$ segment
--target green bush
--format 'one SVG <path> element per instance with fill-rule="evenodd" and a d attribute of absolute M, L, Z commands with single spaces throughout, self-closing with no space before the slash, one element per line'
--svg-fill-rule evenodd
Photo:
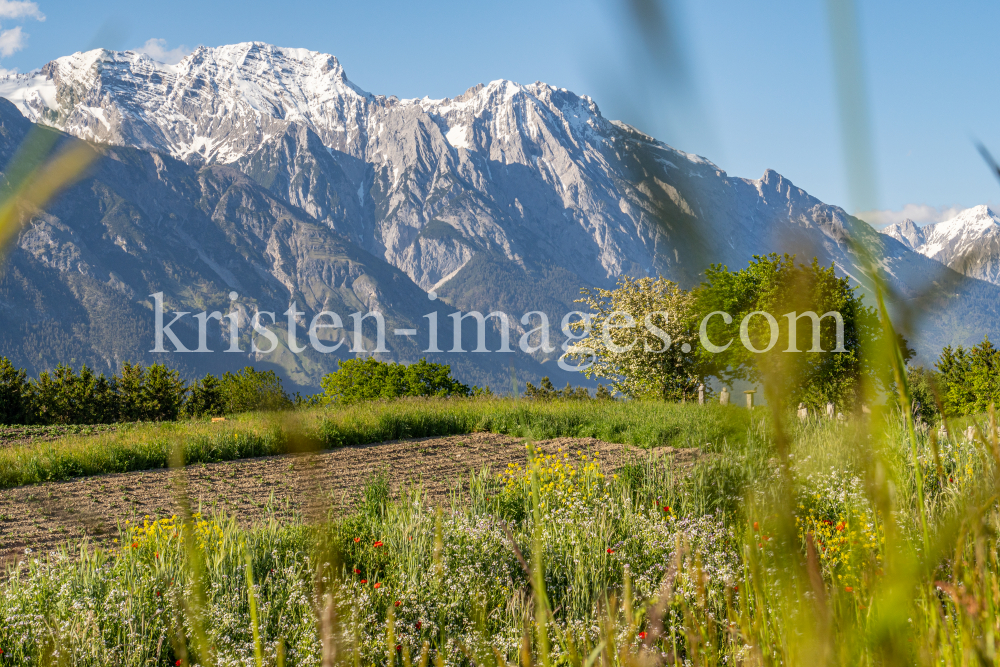
<path fill-rule="evenodd" d="M 281 380 L 274 371 L 258 371 L 248 365 L 236 373 L 227 372 L 222 377 L 219 388 L 222 412 L 229 414 L 261 410 L 278 410 L 290 408 L 293 403 L 282 387 Z"/>
<path fill-rule="evenodd" d="M 937 373 L 921 366 L 907 366 L 907 381 L 912 402 L 911 408 L 915 417 L 919 416 L 924 422 L 935 424 L 939 418 L 939 414 L 935 389 L 938 382 Z"/>
<path fill-rule="evenodd" d="M 321 381 L 327 403 L 349 404 L 369 400 L 409 397 L 465 397 L 489 392 L 475 387 L 471 388 L 452 378 L 449 365 L 430 363 L 423 359 L 414 364 L 386 363 L 370 357 L 366 359 L 351 359 L 338 362 L 338 370 L 325 376 Z"/>

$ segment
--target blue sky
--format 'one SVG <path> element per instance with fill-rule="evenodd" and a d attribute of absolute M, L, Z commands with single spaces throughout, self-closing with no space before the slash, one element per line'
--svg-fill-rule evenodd
<path fill-rule="evenodd" d="M 677 37 L 676 68 L 658 68 L 662 56 L 636 46 L 644 43 L 622 1 L 578 0 L 574 2 L 400 2 L 212 1 L 36 0 L 37 11 L 11 0 L 0 0 L 0 67 L 26 72 L 64 54 L 99 47 L 122 49 L 148 46 L 175 55 L 196 46 L 256 40 L 332 53 L 340 59 L 352 81 L 369 92 L 407 97 L 453 97 L 476 83 L 502 78 L 525 82 L 540 80 L 593 97 L 607 117 L 622 119 L 680 149 L 704 155 L 732 175 L 756 178 L 771 167 L 818 198 L 850 209 L 840 138 L 824 0 L 749 2 L 734 0 L 676 0 L 668 10 L 670 28 Z M 1000 94 L 996 63 L 1000 2 L 932 3 L 919 0 L 858 3 L 873 134 L 879 215 L 870 218 L 885 223 L 899 218 L 904 208 L 918 223 L 940 219 L 952 209 L 1000 201 L 1000 185 L 985 167 L 972 144 L 976 138 L 1000 155 Z"/>

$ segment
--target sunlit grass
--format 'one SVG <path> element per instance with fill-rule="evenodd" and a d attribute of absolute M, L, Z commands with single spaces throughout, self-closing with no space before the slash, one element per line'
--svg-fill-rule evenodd
<path fill-rule="evenodd" d="M 166 517 L 123 526 L 113 549 L 42 556 L 25 564 L 0 586 L 0 646 L 11 659 L 36 664 L 55 651 L 70 664 L 252 664 L 258 650 L 263 664 L 418 664 L 422 653 L 437 664 L 583 664 L 594 654 L 605 664 L 786 665 L 997 664 L 999 569 L 996 553 L 996 461 L 990 443 L 959 439 L 935 444 L 922 433 L 916 446 L 923 476 L 909 466 L 911 447 L 899 414 L 868 422 L 795 424 L 788 465 L 795 531 L 786 536 L 774 508 L 784 498 L 779 461 L 769 455 L 774 437 L 758 423 L 747 426 L 742 446 L 714 453 L 682 475 L 665 460 L 641 459 L 611 475 L 592 452 L 550 451 L 527 466 L 476 473 L 442 510 L 429 506 L 417 488 L 391 499 L 386 478 L 369 479 L 357 512 L 309 525 L 265 517 L 244 529 L 225 516 Z M 858 441 L 869 431 L 879 435 L 878 464 Z M 925 512 L 935 552 L 922 555 L 921 512 Z M 890 510 L 886 513 L 877 489 L 891 480 Z M 926 507 L 916 505 L 916 479 L 924 478 Z M 731 485 L 718 477 L 725 470 L 741 472 Z M 706 410 L 694 413 L 709 422 L 714 416 Z"/>
<path fill-rule="evenodd" d="M 88 436 L 72 436 L 0 449 L 0 488 L 92 475 L 167 467 L 176 453 L 185 464 L 213 462 L 413 438 L 487 432 L 539 439 L 562 437 L 593 437 L 609 442 L 646 447 L 666 445 L 720 448 L 743 441 L 750 416 L 743 408 L 670 404 L 661 402 L 567 401 L 539 402 L 497 398 L 476 399 L 405 399 L 325 409 L 319 408 L 281 413 L 251 413 L 228 418 L 225 422 L 187 421 L 157 424 L 123 425 L 114 432 Z"/>

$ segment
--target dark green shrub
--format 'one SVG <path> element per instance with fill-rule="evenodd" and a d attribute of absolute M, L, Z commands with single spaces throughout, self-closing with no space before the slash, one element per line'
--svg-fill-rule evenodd
<path fill-rule="evenodd" d="M 187 388 L 186 384 L 180 377 L 178 371 L 168 368 L 162 364 L 155 364 L 147 368 L 143 399 L 142 421 L 169 421 L 176 420 L 180 414 Z"/>
<path fill-rule="evenodd" d="M 907 381 L 912 402 L 911 408 L 915 417 L 919 416 L 925 423 L 935 424 L 939 418 L 939 414 L 935 389 L 937 382 L 936 373 L 921 366 L 907 366 Z"/>

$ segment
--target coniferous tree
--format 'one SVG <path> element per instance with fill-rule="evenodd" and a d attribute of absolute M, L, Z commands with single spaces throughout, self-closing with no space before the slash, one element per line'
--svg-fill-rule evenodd
<path fill-rule="evenodd" d="M 991 404 L 1000 404 L 1000 350 L 986 337 L 981 343 L 968 349 L 961 346 L 953 349 L 950 345 L 944 348 L 936 364 L 940 377 L 942 400 L 946 414 L 951 416 L 977 414 L 986 412 Z"/>
<path fill-rule="evenodd" d="M 188 416 L 193 417 L 218 416 L 222 414 L 223 408 L 222 386 L 218 378 L 211 374 L 207 374 L 203 379 L 192 384 L 189 395 L 184 406 L 184 413 Z"/>
<path fill-rule="evenodd" d="M 0 424 L 13 425 L 21 425 L 26 423 L 30 417 L 29 385 L 26 379 L 26 372 L 15 368 L 7 358 L 3 356 L 0 360 Z"/>
<path fill-rule="evenodd" d="M 128 422 L 142 421 L 144 416 L 143 401 L 143 395 L 145 383 L 145 371 L 141 365 L 124 362 L 120 370 L 119 375 L 115 378 L 117 406 L 117 421 Z"/>
<path fill-rule="evenodd" d="M 177 370 L 171 369 L 162 364 L 154 364 L 147 369 L 142 395 L 143 399 L 142 420 L 147 421 L 172 421 L 177 419 L 181 412 L 187 387 L 186 383 L 181 379 Z"/>

